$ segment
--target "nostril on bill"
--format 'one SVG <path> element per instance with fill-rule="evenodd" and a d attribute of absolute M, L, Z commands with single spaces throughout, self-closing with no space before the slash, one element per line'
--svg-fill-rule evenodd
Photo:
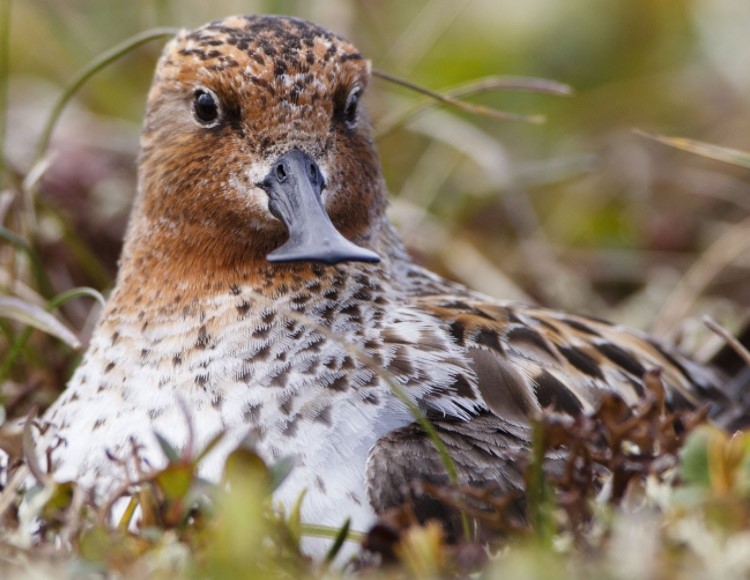
<path fill-rule="evenodd" d="M 288 175 L 285 167 L 283 163 L 278 163 L 274 169 L 277 180 L 282 183 L 286 180 Z"/>

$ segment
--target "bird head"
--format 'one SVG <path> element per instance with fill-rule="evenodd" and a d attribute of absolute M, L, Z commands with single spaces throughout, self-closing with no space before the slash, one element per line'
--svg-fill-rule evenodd
<path fill-rule="evenodd" d="M 140 240 L 146 229 L 164 248 L 205 253 L 226 261 L 377 261 L 379 256 L 365 247 L 373 241 L 374 227 L 383 214 L 387 200 L 369 123 L 360 105 L 370 77 L 370 64 L 351 43 L 311 23 L 292 18 L 272 16 L 229 17 L 180 34 L 166 46 L 158 64 L 148 98 L 139 163 L 139 193 L 128 237 Z"/>

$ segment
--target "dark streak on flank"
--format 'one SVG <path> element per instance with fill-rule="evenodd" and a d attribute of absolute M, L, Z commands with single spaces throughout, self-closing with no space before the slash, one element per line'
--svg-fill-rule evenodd
<path fill-rule="evenodd" d="M 589 335 L 594 336 L 601 336 L 600 333 L 593 329 L 589 326 L 578 320 L 569 318 L 563 318 L 562 321 L 567 325 L 574 329 Z"/>
<path fill-rule="evenodd" d="M 550 347 L 548 343 L 541 334 L 528 327 L 522 326 L 511 328 L 506 337 L 510 343 L 526 343 L 541 349 L 553 357 L 557 358 L 555 354 Z"/>
<path fill-rule="evenodd" d="M 476 343 L 490 348 L 502 354 L 503 350 L 499 340 L 498 333 L 491 330 L 481 329 L 478 333 L 475 339 Z"/>
<path fill-rule="evenodd" d="M 631 353 L 612 343 L 603 343 L 595 344 L 595 348 L 611 361 L 613 362 L 629 373 L 638 378 L 642 378 L 646 370 Z"/>
<path fill-rule="evenodd" d="M 535 393 L 538 401 L 542 408 L 551 408 L 556 411 L 566 413 L 572 416 L 580 414 L 582 410 L 582 404 L 568 388 L 560 381 L 547 371 L 543 371 L 533 379 L 536 384 Z"/>
<path fill-rule="evenodd" d="M 558 351 L 567 359 L 569 363 L 582 372 L 592 377 L 599 379 L 604 380 L 604 377 L 600 367 L 596 360 L 584 351 L 578 348 L 570 346 L 558 346 Z"/>

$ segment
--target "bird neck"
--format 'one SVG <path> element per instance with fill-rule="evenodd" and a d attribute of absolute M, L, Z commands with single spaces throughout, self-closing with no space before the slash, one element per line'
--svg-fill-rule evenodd
<path fill-rule="evenodd" d="M 389 285 L 398 283 L 393 279 L 393 262 L 404 259 L 405 254 L 390 225 L 385 218 L 367 237 L 363 236 L 357 242 L 370 248 L 380 255 L 382 262 L 375 264 L 351 262 L 329 265 L 308 262 L 270 263 L 251 241 L 244 243 L 225 233 L 221 235 L 202 224 L 160 224 L 137 216 L 130 224 L 123 250 L 117 282 L 111 301 L 125 305 L 134 305 L 138 309 L 166 308 L 179 301 L 190 303 L 202 302 L 237 288 L 248 288 L 271 300 L 301 290 L 311 280 L 344 276 L 377 279 Z"/>

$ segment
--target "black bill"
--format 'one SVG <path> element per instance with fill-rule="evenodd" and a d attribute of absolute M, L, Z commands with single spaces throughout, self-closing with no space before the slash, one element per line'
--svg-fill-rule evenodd
<path fill-rule="evenodd" d="M 369 250 L 355 245 L 337 231 L 323 207 L 321 193 L 324 186 L 324 179 L 316 162 L 306 154 L 294 148 L 277 159 L 269 173 L 259 184 L 269 195 L 269 209 L 273 215 L 283 222 L 287 229 L 290 238 L 283 245 L 268 254 L 267 259 L 271 262 L 316 261 L 332 264 L 345 261 L 378 262 L 380 256 Z"/>

